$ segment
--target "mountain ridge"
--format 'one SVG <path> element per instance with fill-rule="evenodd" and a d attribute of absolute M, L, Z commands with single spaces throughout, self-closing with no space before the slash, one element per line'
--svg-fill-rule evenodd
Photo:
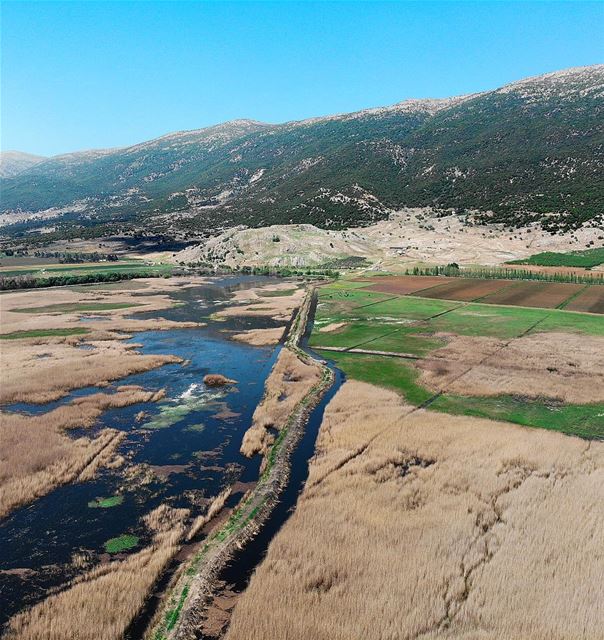
<path fill-rule="evenodd" d="M 370 223 L 403 206 L 428 206 L 434 209 L 476 214 L 477 220 L 504 222 L 513 226 L 538 221 L 552 230 L 574 228 L 588 221 L 599 222 L 604 208 L 604 64 L 563 70 L 520 80 L 490 91 L 449 98 L 410 99 L 384 107 L 276 124 L 241 118 L 200 129 L 174 132 L 124 148 L 66 154 L 46 159 L 2 181 L 4 219 L 14 217 L 18 232 L 30 213 L 56 217 L 59 228 L 136 228 L 142 218 L 152 229 L 170 233 L 211 232 L 239 224 L 253 226 L 306 221 L 328 229 Z"/>

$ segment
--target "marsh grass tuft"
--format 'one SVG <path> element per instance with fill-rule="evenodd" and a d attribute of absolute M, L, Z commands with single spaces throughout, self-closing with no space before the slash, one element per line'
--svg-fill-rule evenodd
<path fill-rule="evenodd" d="M 124 534 L 106 541 L 104 545 L 106 553 L 119 553 L 130 549 L 138 545 L 139 541 L 139 537 L 129 534 Z"/>
<path fill-rule="evenodd" d="M 99 498 L 93 501 L 88 502 L 88 507 L 91 508 L 103 508 L 101 509 L 111 508 L 122 504 L 125 498 L 121 495 L 117 495 L 106 498 Z"/>

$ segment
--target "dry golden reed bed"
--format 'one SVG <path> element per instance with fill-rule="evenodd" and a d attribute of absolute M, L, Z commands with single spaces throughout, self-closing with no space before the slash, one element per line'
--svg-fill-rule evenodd
<path fill-rule="evenodd" d="M 239 333 L 234 334 L 230 337 L 234 340 L 255 346 L 267 346 L 277 344 L 282 339 L 285 329 L 284 325 L 281 327 L 262 329 L 252 329 Z"/>
<path fill-rule="evenodd" d="M 136 345 L 123 343 L 128 331 L 190 326 L 196 323 L 179 323 L 160 319 L 134 319 L 127 317 L 135 310 L 158 310 L 170 307 L 173 303 L 166 293 L 177 286 L 188 286 L 189 282 L 176 279 L 172 281 L 143 281 L 145 295 L 134 295 L 130 292 L 72 288 L 6 293 L 0 297 L 0 333 L 25 330 L 87 328 L 88 334 L 63 337 L 42 337 L 0 341 L 1 369 L 0 403 L 46 403 L 66 396 L 71 390 L 88 386 L 103 386 L 128 375 L 149 370 L 170 363 L 182 362 L 173 355 L 142 355 L 135 351 Z M 123 436 L 116 431 L 106 430 L 93 439 L 84 437 L 73 439 L 63 432 L 67 429 L 92 426 L 104 410 L 160 399 L 160 394 L 135 387 L 120 387 L 115 394 L 99 393 L 77 399 L 44 414 L 29 416 L 0 411 L 0 519 L 12 509 L 39 497 L 58 485 L 91 478 L 99 466 L 110 463 Z M 16 309 L 33 309 L 58 304 L 83 305 L 92 304 L 136 304 L 136 307 L 89 312 L 73 310 L 64 313 L 50 310 L 27 313 Z M 81 323 L 80 316 L 89 314 L 105 318 Z"/>
<path fill-rule="evenodd" d="M 0 519 L 12 509 L 40 497 L 57 486 L 78 480 L 91 479 L 97 469 L 110 461 L 125 434 L 114 430 L 105 429 L 95 438 L 82 437 L 73 439 L 63 432 L 67 429 L 92 426 L 103 411 L 143 402 L 156 401 L 162 397 L 162 392 L 145 391 L 138 387 L 120 387 L 115 394 L 99 393 L 77 399 L 46 413 L 33 416 L 0 412 Z"/>
<path fill-rule="evenodd" d="M 237 291 L 232 298 L 238 305 L 226 307 L 217 313 L 217 317 L 245 316 L 270 317 L 275 320 L 285 322 L 289 321 L 295 308 L 299 307 L 305 296 L 305 288 L 297 288 L 298 284 L 291 282 L 284 283 Z M 290 295 L 273 295 L 277 293 L 284 293 L 285 291 Z"/>
<path fill-rule="evenodd" d="M 180 358 L 170 355 L 142 355 L 133 350 L 132 346 L 119 341 L 106 341 L 90 343 L 93 349 L 85 350 L 78 348 L 77 344 L 62 343 L 26 344 L 18 339 L 2 345 L 2 362 L 3 370 L 0 394 L 0 403 L 24 402 L 29 403 L 44 403 L 53 401 L 65 396 L 73 389 L 89 386 L 102 386 L 131 374 L 147 371 L 165 364 L 182 362 Z"/>
<path fill-rule="evenodd" d="M 480 419 L 437 414 L 404 406 L 397 394 L 362 383 L 346 382 L 326 410 L 308 480 L 294 513 L 274 539 L 265 558 L 236 606 L 226 640 L 601 640 L 604 627 L 604 555 L 601 548 L 604 525 L 604 444 Z"/>
<path fill-rule="evenodd" d="M 265 384 L 265 395 L 253 414 L 252 424 L 244 435 L 241 447 L 241 453 L 249 457 L 257 453 L 266 454 L 270 446 L 274 441 L 274 436 L 269 432 L 271 428 L 278 430 L 282 429 L 294 408 L 309 390 L 313 386 L 321 379 L 321 371 L 317 366 L 304 363 L 296 354 L 284 347 L 280 352 L 276 362 Z"/>
<path fill-rule="evenodd" d="M 476 396 L 494 396 L 504 394 L 516 394 L 531 397 L 546 397 L 577 404 L 599 402 L 604 401 L 604 337 L 549 332 L 532 334 L 506 342 L 485 337 L 450 336 L 450 343 L 416 363 L 422 372 L 421 381 L 434 389 Z"/>
<path fill-rule="evenodd" d="M 30 609 L 11 618 L 6 636 L 7 640 L 120 640 L 141 608 L 150 589 L 167 563 L 179 549 L 179 543 L 184 533 L 183 522 L 187 514 L 186 510 L 178 510 L 162 505 L 146 517 L 146 523 L 154 532 L 154 539 L 150 546 L 121 560 L 114 560 L 97 566 L 77 578 L 70 587 L 56 595 L 52 595 Z"/>

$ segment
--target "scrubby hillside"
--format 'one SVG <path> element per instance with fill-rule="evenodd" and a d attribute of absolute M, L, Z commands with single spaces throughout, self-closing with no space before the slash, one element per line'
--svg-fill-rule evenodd
<path fill-rule="evenodd" d="M 43 157 L 17 151 L 5 151 L 0 153 L 0 178 L 6 178 L 14 176 L 30 168 L 45 159 Z"/>
<path fill-rule="evenodd" d="M 388 107 L 277 125 L 240 120 L 196 131 L 176 133 L 130 148 L 55 157 L 2 181 L 4 219 L 26 220 L 31 212 L 44 212 L 43 217 L 60 213 L 59 230 L 81 225 L 92 228 L 92 234 L 144 225 L 145 229 L 173 233 L 210 232 L 241 224 L 255 227 L 273 224 L 310 223 L 323 228 L 345 228 L 386 218 L 390 211 L 405 206 L 429 206 L 437 209 L 478 210 L 480 218 L 518 226 L 537 221 L 550 230 L 574 228 L 602 216 L 604 203 L 604 65 L 567 70 L 524 80 L 494 91 L 444 100 L 412 100 Z"/>

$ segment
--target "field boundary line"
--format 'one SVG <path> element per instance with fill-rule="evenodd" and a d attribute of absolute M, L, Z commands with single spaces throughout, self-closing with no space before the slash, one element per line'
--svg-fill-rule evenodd
<path fill-rule="evenodd" d="M 344 351 L 348 351 L 352 349 L 355 349 L 365 344 L 368 344 L 374 341 L 394 334 L 400 331 L 402 327 L 397 327 L 397 328 L 382 335 L 361 342 L 350 347 L 346 347 Z"/>
<path fill-rule="evenodd" d="M 392 297 L 377 301 L 366 304 L 367 305 L 362 305 L 354 307 L 354 309 L 360 309 L 368 307 L 374 305 L 382 303 L 387 302 L 401 298 L 402 296 L 398 295 L 396 296 L 392 296 Z"/>
<path fill-rule="evenodd" d="M 516 285 L 519 281 L 509 281 L 509 284 L 505 285 L 493 292 L 488 293 L 472 300 L 469 302 L 483 304 L 489 304 L 487 303 L 483 303 L 479 301 L 483 300 L 491 295 L 496 294 L 511 288 Z"/>
<path fill-rule="evenodd" d="M 558 305 L 555 309 L 562 310 L 571 302 L 581 294 L 593 285 L 586 284 L 582 288 L 573 294 Z"/>
<path fill-rule="evenodd" d="M 330 347 L 314 346 L 313 349 L 319 351 L 319 350 L 323 351 L 339 353 L 348 353 L 366 355 L 376 355 L 388 357 L 395 357 L 413 360 L 419 360 L 423 357 L 414 354 L 383 351 L 365 349 L 353 348 L 348 349 L 336 347 Z"/>

